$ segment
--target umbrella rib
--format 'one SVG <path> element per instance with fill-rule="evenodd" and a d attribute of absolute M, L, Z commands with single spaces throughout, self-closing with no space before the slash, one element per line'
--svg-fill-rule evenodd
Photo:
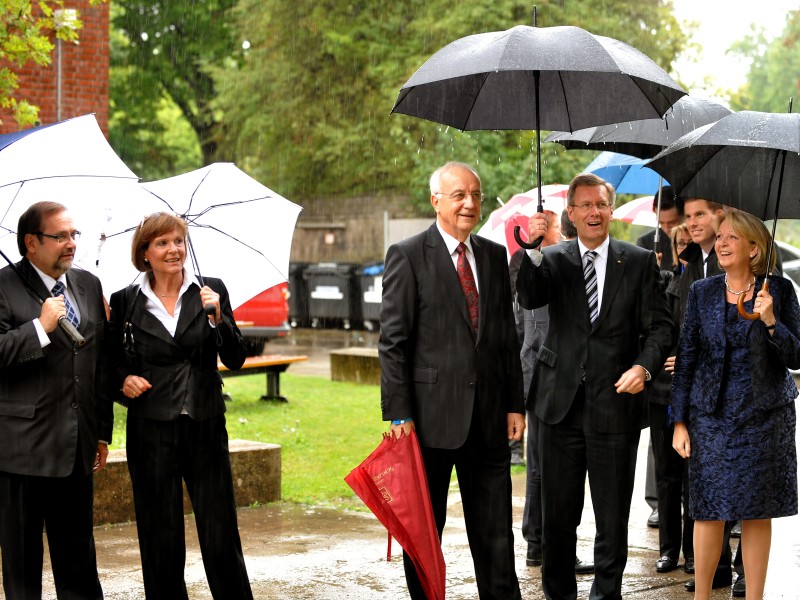
<path fill-rule="evenodd" d="M 260 197 L 244 200 L 240 200 L 209 205 L 199 213 L 195 215 L 184 215 L 187 219 L 191 219 L 194 224 L 194 220 L 208 213 L 213 209 L 218 208 L 259 201 L 275 197 L 273 196 L 266 195 Z"/>
<path fill-rule="evenodd" d="M 482 79 L 478 88 L 475 93 L 473 101 L 466 114 L 466 118 L 463 123 L 464 127 L 462 131 L 466 130 L 466 127 L 477 103 L 478 98 L 488 78 L 489 73 L 482 73 Z"/>
<path fill-rule="evenodd" d="M 211 171 L 210 168 L 203 176 L 192 193 L 190 197 L 186 212 L 186 214 L 189 214 L 192 205 L 194 200 L 195 195 L 198 191 L 200 187 L 208 176 L 210 175 Z"/>
<path fill-rule="evenodd" d="M 232 235 L 212 225 L 200 224 L 192 221 L 192 225 L 197 228 L 209 229 L 213 230 L 222 235 L 229 238 L 247 248 L 262 256 L 277 272 L 282 274 L 281 270 L 261 251 Z"/>
<path fill-rule="evenodd" d="M 573 132 L 571 115 L 570 111 L 570 107 L 569 98 L 566 92 L 566 89 L 561 71 L 558 71 L 558 76 L 559 86 L 562 92 L 561 94 L 564 104 L 566 107 L 566 112 L 568 123 L 568 127 L 571 134 Z"/>

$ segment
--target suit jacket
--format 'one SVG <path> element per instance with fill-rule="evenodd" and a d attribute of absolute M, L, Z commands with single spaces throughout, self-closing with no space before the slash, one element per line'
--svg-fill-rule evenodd
<path fill-rule="evenodd" d="M 593 328 L 590 322 L 581 258 L 577 239 L 543 249 L 542 265 L 535 267 L 529 257 L 525 258 L 520 269 L 517 288 L 521 304 L 528 309 L 549 304 L 550 324 L 546 339 L 538 354 L 535 412 L 547 424 L 558 424 L 567 414 L 583 381 L 587 422 L 595 431 L 612 433 L 638 430 L 646 425 L 647 409 L 643 394 L 617 394 L 614 384 L 625 371 L 636 365 L 644 367 L 654 377 L 659 373 L 672 345 L 672 325 L 664 296 L 658 289 L 658 269 L 654 253 L 611 238 L 600 314 Z"/>
<path fill-rule="evenodd" d="M 549 313 L 547 305 L 533 310 L 523 310 L 524 336 L 520 355 L 523 377 L 523 388 L 526 395 L 525 404 L 526 410 L 534 411 L 536 379 L 535 375 L 539 349 L 544 344 L 549 328 Z"/>
<path fill-rule="evenodd" d="M 111 409 L 102 379 L 104 375 L 104 340 L 106 321 L 101 285 L 95 275 L 73 268 L 66 275 L 69 290 L 80 312 L 79 330 L 87 343 L 78 349 L 59 327 L 49 334 L 50 344 L 42 348 L 32 321 L 41 314 L 41 302 L 25 287 L 11 267 L 0 269 L 0 441 L 0 472 L 46 477 L 65 477 L 72 473 L 80 443 L 80 461 L 86 474 L 92 473 L 99 438 L 110 442 L 113 424 Z M 29 261 L 23 258 L 17 265 L 23 275 L 43 298 L 51 295 Z"/>
<path fill-rule="evenodd" d="M 659 239 L 657 249 L 655 246 L 655 230 L 643 234 L 636 240 L 636 245 L 642 248 L 656 252 L 660 252 L 662 255 L 660 266 L 661 270 L 671 271 L 674 267 L 671 242 L 669 234 L 665 234 L 663 230 L 659 230 Z"/>
<path fill-rule="evenodd" d="M 476 336 L 472 328 L 464 296 L 454 265 L 443 239 L 435 224 L 427 230 L 390 247 L 386 255 L 380 323 L 381 403 L 384 420 L 413 417 L 420 442 L 423 446 L 450 449 L 458 448 L 466 441 L 473 417 L 479 418 L 484 441 L 491 447 L 507 443 L 507 413 L 524 413 L 518 339 L 515 331 L 506 250 L 497 243 L 472 235 L 471 242 L 475 257 L 479 290 L 479 330 Z"/>
<path fill-rule="evenodd" d="M 152 383 L 152 388 L 135 399 L 125 399 L 130 415 L 156 420 L 167 421 L 177 419 L 184 407 L 193 419 L 202 420 L 224 413 L 226 409 L 222 394 L 222 380 L 217 367 L 217 354 L 228 369 L 239 369 L 246 358 L 245 345 L 232 313 L 228 292 L 221 280 L 205 277 L 205 284 L 220 295 L 221 319 L 215 329 L 211 327 L 203 310 L 198 286 L 194 283 L 184 293 L 175 336 L 170 335 L 161 322 L 146 309 L 146 296 L 138 289 L 132 311 L 126 301 L 126 289 L 115 292 L 111 297 L 110 337 L 112 350 L 113 374 L 110 384 L 112 390 L 119 390 L 128 374 L 140 375 Z M 129 311 L 135 357 L 127 357 L 123 340 L 124 321 Z M 218 332 L 221 338 L 221 346 L 216 345 Z"/>
<path fill-rule="evenodd" d="M 718 401 L 726 366 L 725 287 L 724 276 L 720 275 L 696 282 L 690 289 L 685 320 L 680 339 L 673 380 L 671 407 L 671 420 L 675 422 L 688 421 L 690 406 L 705 414 L 713 412 Z M 799 392 L 787 368 L 800 369 L 800 308 L 796 294 L 790 282 L 783 277 L 775 276 L 770 279 L 769 291 L 773 298 L 773 308 L 776 319 L 776 328 L 773 335 L 769 334 L 761 320 L 751 321 L 748 336 L 752 396 L 750 407 L 754 410 L 765 410 L 793 402 Z M 761 289 L 762 278 L 756 282 L 756 289 Z"/>

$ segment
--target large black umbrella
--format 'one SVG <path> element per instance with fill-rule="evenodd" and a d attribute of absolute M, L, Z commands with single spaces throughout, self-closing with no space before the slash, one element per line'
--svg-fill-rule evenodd
<path fill-rule="evenodd" d="M 476 34 L 456 40 L 435 53 L 402 87 L 392 111 L 417 117 L 465 130 L 506 129 L 535 129 L 537 134 L 537 189 L 541 188 L 540 130 L 575 130 L 597 125 L 640 119 L 659 118 L 685 93 L 658 65 L 638 50 L 620 41 L 592 34 L 577 27 L 565 26 L 542 28 L 526 26 L 517 26 L 505 31 Z"/>
<path fill-rule="evenodd" d="M 556 142 L 568 149 L 583 149 L 609 151 L 645 159 L 654 157 L 665 148 L 687 133 L 707 124 L 712 123 L 731 113 L 730 110 L 718 103 L 685 95 L 668 109 L 663 118 L 649 119 L 597 126 L 570 132 L 554 131 L 545 138 L 544 142 Z"/>
<path fill-rule="evenodd" d="M 716 122 L 699 128 L 683 136 L 649 162 L 648 166 L 670 181 L 678 196 L 709 199 L 750 213 L 764 220 L 773 220 L 772 237 L 774 241 L 777 218 L 800 218 L 800 114 L 743 111 L 725 116 Z"/>
<path fill-rule="evenodd" d="M 712 123 L 732 112 L 718 103 L 685 95 L 671 107 L 662 118 L 640 120 L 593 127 L 572 132 L 554 131 L 545 138 L 544 142 L 556 142 L 568 149 L 587 149 L 613 152 L 645 159 L 652 158 L 683 135 L 707 124 Z M 657 203 L 657 223 L 660 219 L 661 203 L 660 188 Z M 658 249 L 659 237 L 659 229 L 657 225 L 654 240 L 655 249 Z"/>

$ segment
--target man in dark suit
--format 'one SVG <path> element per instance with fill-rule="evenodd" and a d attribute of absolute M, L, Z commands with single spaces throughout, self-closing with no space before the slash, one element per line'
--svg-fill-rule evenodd
<path fill-rule="evenodd" d="M 477 174 L 465 163 L 448 163 L 433 173 L 430 182 L 432 204 L 436 213 L 436 223 L 424 232 L 390 247 L 385 260 L 379 351 L 382 370 L 381 385 L 382 414 L 396 436 L 416 428 L 422 452 L 434 514 L 440 537 L 445 523 L 448 491 L 452 470 L 456 468 L 480 599 L 510 600 L 521 597 L 514 564 L 509 439 L 520 439 L 525 428 L 522 382 L 505 247 L 470 234 L 480 218 L 481 183 Z M 408 587 L 412 598 L 425 598 L 411 560 L 404 556 Z"/>
<path fill-rule="evenodd" d="M 615 193 L 612 186 L 593 174 L 580 174 L 570 184 L 567 210 L 578 231 L 578 239 L 530 253 L 521 265 L 517 285 L 520 303 L 531 310 L 549 303 L 550 317 L 548 336 L 538 352 L 535 411 L 539 421 L 539 454 L 542 473 L 543 522 L 543 590 L 549 600 L 575 599 L 577 594 L 575 573 L 576 529 L 582 514 L 585 478 L 588 471 L 597 528 L 594 551 L 595 577 L 589 598 L 608 600 L 621 599 L 622 577 L 627 558 L 627 530 L 640 429 L 646 424 L 647 408 L 642 393 L 646 382 L 660 371 L 672 343 L 671 321 L 664 296 L 658 289 L 658 269 L 654 253 L 608 237 Z M 548 227 L 545 215 L 537 212 L 529 221 L 529 238 L 539 237 Z"/>
<path fill-rule="evenodd" d="M 10 265 L 0 270 L 0 455 L 0 548 L 2 559 L 4 592 L 9 600 L 42 598 L 43 527 L 46 528 L 55 586 L 59 598 L 86 599 L 102 598 L 93 537 L 93 473 L 103 468 L 108 451 L 106 441 L 111 441 L 112 421 L 100 379 L 106 313 L 99 279 L 88 273 L 71 267 L 79 234 L 64 206 L 53 202 L 42 202 L 32 205 L 19 220 L 17 239 L 22 259 L 17 265 L 19 272 L 36 292 L 30 291 Z M 60 317 L 74 321 L 87 343 L 79 348 L 58 327 Z M 66 297 L 50 294 L 57 282 L 66 287 Z M 42 304 L 36 294 L 47 299 Z"/>

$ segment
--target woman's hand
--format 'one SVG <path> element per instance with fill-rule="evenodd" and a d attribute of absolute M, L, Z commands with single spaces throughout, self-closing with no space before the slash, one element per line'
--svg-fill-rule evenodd
<path fill-rule="evenodd" d="M 773 300 L 767 289 L 762 289 L 757 293 L 755 302 L 754 303 L 754 312 L 759 314 L 760 318 L 766 326 L 771 326 L 775 324 L 775 318 L 773 312 Z"/>
<path fill-rule="evenodd" d="M 677 422 L 674 424 L 673 443 L 673 449 L 683 458 L 689 458 L 691 454 L 691 444 L 687 426 L 682 422 Z"/>
<path fill-rule="evenodd" d="M 215 308 L 215 318 L 218 323 L 221 319 L 220 300 L 220 296 L 210 288 L 205 286 L 200 289 L 200 295 L 203 306 L 213 305 Z"/>
<path fill-rule="evenodd" d="M 675 356 L 671 356 L 666 359 L 664 367 L 664 371 L 671 374 L 674 374 L 675 361 L 676 357 Z"/>
<path fill-rule="evenodd" d="M 152 386 L 147 380 L 142 377 L 134 375 L 128 375 L 124 381 L 121 390 L 127 398 L 135 398 L 139 396 L 143 393 L 152 388 Z"/>

